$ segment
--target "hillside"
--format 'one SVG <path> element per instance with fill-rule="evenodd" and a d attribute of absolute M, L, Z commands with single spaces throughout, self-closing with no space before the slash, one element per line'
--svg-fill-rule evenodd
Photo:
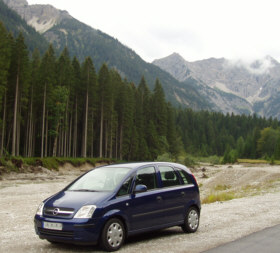
<path fill-rule="evenodd" d="M 33 26 L 48 42 L 53 44 L 59 55 L 66 45 L 71 56 L 76 56 L 82 62 L 86 56 L 90 56 L 93 60 L 97 71 L 105 61 L 109 67 L 117 69 L 123 78 L 138 84 L 142 76 L 144 76 L 150 89 L 153 89 L 157 77 L 159 79 L 165 91 L 166 97 L 168 101 L 175 105 L 181 105 L 190 107 L 196 110 L 207 109 L 213 109 L 211 104 L 205 98 L 200 95 L 195 86 L 190 82 L 185 83 L 184 85 L 177 80 L 168 73 L 162 70 L 158 67 L 145 61 L 131 49 L 121 44 L 118 40 L 71 17 L 67 12 L 58 10 L 49 5 L 28 5 L 27 1 L 23 0 L 3 0 L 7 5 L 18 13 L 28 24 Z M 16 28 L 19 25 L 13 24 Z M 23 22 L 18 20 L 15 22 Z"/>
<path fill-rule="evenodd" d="M 12 33 L 14 37 L 18 36 L 20 32 L 22 32 L 25 38 L 26 44 L 30 52 L 33 52 L 36 47 L 41 53 L 45 52 L 48 47 L 48 43 L 46 39 L 39 34 L 34 28 L 30 26 L 15 12 L 9 8 L 4 4 L 2 0 L 0 0 L 0 21 L 5 25 L 6 29 Z"/>
<path fill-rule="evenodd" d="M 189 62 L 183 59 L 179 54 L 175 53 L 164 58 L 156 60 L 153 63 L 169 73 L 179 81 L 184 82 L 191 78 L 205 85 L 209 100 L 218 105 L 222 103 L 225 110 L 228 110 L 227 107 L 235 108 L 242 111 L 254 112 L 262 116 L 270 117 L 270 116 L 280 118 L 279 107 L 280 87 L 279 89 L 280 77 L 280 65 L 276 60 L 269 56 L 250 63 L 239 61 L 232 61 L 222 58 L 218 59 L 212 58 L 193 62 Z"/>
<path fill-rule="evenodd" d="M 135 52 L 121 43 L 116 39 L 75 19 L 66 11 L 59 10 L 50 5 L 28 5 L 27 0 L 3 0 L 7 5 L 18 13 L 25 21 L 0 1 L 2 5 L 0 18 L 7 28 L 16 35 L 22 30 L 30 51 L 37 47 L 44 53 L 48 43 L 52 43 L 59 55 L 66 45 L 71 56 L 76 56 L 82 62 L 88 55 L 92 58 L 97 71 L 104 62 L 120 73 L 122 77 L 136 84 L 140 82 L 141 77 L 144 76 L 150 89 L 154 88 L 156 77 L 160 80 L 165 92 L 167 100 L 176 106 L 190 107 L 195 110 L 213 110 L 225 113 L 246 114 L 256 113 L 262 116 L 280 118 L 279 106 L 280 90 L 279 86 L 280 80 L 280 64 L 270 56 L 249 64 L 241 61 L 235 62 L 223 58 L 217 59 L 213 58 L 189 63 L 178 54 L 173 54 L 162 59 L 156 60 L 151 64 L 146 62 Z"/>

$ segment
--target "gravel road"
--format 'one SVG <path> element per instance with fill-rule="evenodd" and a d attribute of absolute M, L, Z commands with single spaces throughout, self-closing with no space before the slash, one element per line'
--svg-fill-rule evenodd
<path fill-rule="evenodd" d="M 119 252 L 154 252 L 166 252 L 173 253 L 186 252 L 190 253 L 195 252 L 201 252 L 214 247 L 237 239 L 249 234 L 260 230 L 264 228 L 280 224 L 280 187 L 272 189 L 273 191 L 260 192 L 260 195 L 246 197 L 224 202 L 218 202 L 202 205 L 202 209 L 200 222 L 200 226 L 197 232 L 193 234 L 186 234 L 182 233 L 180 228 L 176 227 L 135 237 L 129 238 L 124 246 Z M 79 174 L 81 174 L 80 170 L 70 170 L 71 172 L 62 171 L 58 172 L 52 172 L 46 171 L 36 174 L 26 174 L 10 175 L 1 178 L 0 185 L 0 252 L 6 252 L 10 253 L 17 252 L 49 252 L 53 253 L 60 252 L 101 252 L 98 247 L 85 247 L 69 245 L 51 244 L 44 240 L 40 240 L 35 233 L 33 225 L 33 217 L 39 203 L 44 199 L 60 190 Z M 214 178 L 214 174 L 209 173 L 211 177 L 203 181 L 207 186 L 207 182 Z M 280 172 L 280 167 L 273 167 L 273 172 Z M 218 177 L 224 172 L 216 169 Z M 197 178 L 199 183 L 201 178 Z M 203 189 L 204 194 L 207 189 Z"/>

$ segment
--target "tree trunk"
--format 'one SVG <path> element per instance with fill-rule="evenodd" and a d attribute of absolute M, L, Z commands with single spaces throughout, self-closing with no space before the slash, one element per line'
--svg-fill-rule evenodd
<path fill-rule="evenodd" d="M 56 157 L 57 153 L 57 145 L 58 135 L 56 135 L 54 141 L 53 149 L 53 153 L 52 156 L 55 157 Z M 56 134 L 58 132 L 59 128 L 59 122 L 56 127 Z"/>
<path fill-rule="evenodd" d="M 14 105 L 14 109 L 13 126 L 12 143 L 12 156 L 15 156 L 16 154 L 16 140 L 17 126 L 17 122 L 18 104 L 19 82 L 19 69 L 18 72 L 16 80 L 15 98 Z"/>
<path fill-rule="evenodd" d="M 67 99 L 66 108 L 65 114 L 64 133 L 64 140 L 63 151 L 64 149 L 63 156 L 66 157 L 67 155 L 67 147 L 68 141 L 66 140 L 68 140 L 67 136 L 68 122 L 68 103 L 69 99 Z"/>
<path fill-rule="evenodd" d="M 82 145 L 82 157 L 86 157 L 87 153 L 87 137 L 88 121 L 88 88 L 87 90 L 86 97 L 85 110 L 85 114 L 84 129 Z"/>
<path fill-rule="evenodd" d="M 78 118 L 77 111 L 78 110 L 77 105 L 77 98 L 76 96 L 75 109 L 75 116 L 74 129 L 73 144 L 73 157 L 76 157 L 77 155 L 77 123 L 78 119 L 76 118 Z"/>
<path fill-rule="evenodd" d="M 104 154 L 107 159 L 108 155 L 108 122 L 109 121 L 105 122 L 105 153 Z"/>
<path fill-rule="evenodd" d="M 94 140 L 93 142 L 94 138 L 94 114 L 92 110 L 92 120 L 91 129 L 92 135 L 91 150 L 91 157 L 94 157 L 94 142 L 93 144 Z"/>
<path fill-rule="evenodd" d="M 119 157 L 121 161 L 123 158 L 122 153 L 123 139 L 123 127 L 121 124 L 120 133 L 120 144 Z"/>
<path fill-rule="evenodd" d="M 44 151 L 45 153 L 45 157 L 49 156 L 48 155 L 48 112 L 47 110 L 46 117 L 46 122 L 45 135 L 44 132 L 42 136 L 46 135 L 45 136 L 45 147 Z"/>
<path fill-rule="evenodd" d="M 103 149 L 103 116 L 104 118 L 103 111 L 103 99 L 101 105 L 101 109 L 100 124 L 100 138 L 99 153 L 99 154 L 100 159 L 103 155 L 103 151 L 102 153 Z"/>
<path fill-rule="evenodd" d="M 118 143 L 119 145 L 118 138 L 118 127 L 116 127 L 116 134 L 115 141 L 116 139 L 115 144 L 115 158 L 118 158 Z"/>
<path fill-rule="evenodd" d="M 5 90 L 4 99 L 4 104 L 3 113 L 2 128 L 1 144 L 0 156 L 2 156 L 4 151 L 4 147 L 5 133 L 6 117 L 6 106 L 7 94 L 5 93 L 7 93 Z"/>
<path fill-rule="evenodd" d="M 112 154 L 113 144 L 113 128 L 111 123 L 110 139 L 110 147 L 109 158 L 112 158 Z"/>
<path fill-rule="evenodd" d="M 24 156 L 27 157 L 28 151 L 29 137 L 29 133 L 30 117 L 30 112 L 28 112 L 27 117 L 27 125 L 25 131 L 26 129 L 24 144 Z"/>
<path fill-rule="evenodd" d="M 45 83 L 44 89 L 43 102 L 43 106 L 42 121 L 42 125 L 41 140 L 41 158 L 43 158 L 44 154 L 44 140 L 45 124 L 45 118 L 46 102 L 46 85 Z"/>
<path fill-rule="evenodd" d="M 69 134 L 67 135 L 69 135 L 68 139 L 69 138 L 68 142 L 67 153 L 67 157 L 70 157 L 71 156 L 71 152 L 72 146 L 71 148 L 72 142 L 72 132 L 73 116 L 73 110 L 70 115 L 69 130 Z"/>
<path fill-rule="evenodd" d="M 20 154 L 20 123 L 21 109 L 19 108 L 18 114 L 19 116 L 17 118 L 16 129 L 17 127 L 16 132 L 17 132 L 16 135 L 16 156 L 19 156 Z M 20 99 L 19 100 L 20 102 Z"/>

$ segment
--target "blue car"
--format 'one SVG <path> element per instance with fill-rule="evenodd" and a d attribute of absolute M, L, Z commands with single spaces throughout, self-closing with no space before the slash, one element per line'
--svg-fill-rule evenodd
<path fill-rule="evenodd" d="M 136 163 L 118 164 L 99 167 L 93 169 L 78 178 L 61 191 L 45 200 L 39 205 L 34 220 L 36 233 L 42 239 L 46 239 L 50 242 L 66 242 L 78 244 L 100 244 L 105 251 L 116 251 L 122 246 L 126 237 L 140 233 L 176 226 L 181 226 L 184 232 L 193 233 L 198 229 L 201 206 L 198 185 L 194 176 L 185 166 L 176 163 L 156 162 L 146 162 L 144 163 Z"/>

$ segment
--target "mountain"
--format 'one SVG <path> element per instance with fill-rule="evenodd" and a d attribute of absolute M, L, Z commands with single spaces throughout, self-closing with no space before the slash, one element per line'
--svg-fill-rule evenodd
<path fill-rule="evenodd" d="M 66 45 L 71 56 L 76 56 L 82 62 L 88 55 L 92 58 L 97 71 L 105 61 L 109 67 L 117 69 L 123 78 L 138 84 L 143 75 L 150 89 L 154 88 L 156 78 L 159 79 L 165 91 L 166 97 L 168 101 L 175 105 L 182 105 L 187 106 L 197 110 L 205 109 L 212 110 L 212 105 L 202 97 L 191 82 L 186 82 L 184 85 L 169 74 L 153 64 L 148 63 L 143 60 L 131 49 L 123 45 L 116 39 L 77 20 L 70 16 L 68 12 L 59 10 L 50 5 L 28 5 L 27 0 L 3 0 L 7 5 L 16 12 L 31 26 L 45 38 L 48 42 L 53 44 L 59 54 Z"/>
<path fill-rule="evenodd" d="M 81 63 L 87 55 L 92 58 L 97 71 L 105 61 L 109 67 L 117 69 L 123 78 L 138 84 L 142 76 L 144 76 L 150 89 L 153 89 L 157 77 L 160 81 L 165 91 L 167 100 L 176 106 L 185 106 L 197 110 L 205 109 L 238 114 L 250 114 L 255 112 L 263 116 L 280 117 L 279 107 L 280 95 L 279 89 L 280 79 L 279 63 L 270 57 L 249 64 L 242 62 L 232 62 L 223 58 L 219 59 L 214 58 L 193 62 L 186 62 L 178 53 L 156 61 L 151 64 L 146 62 L 131 49 L 123 45 L 116 39 L 75 19 L 66 11 L 59 10 L 50 5 L 29 5 L 26 0 L 0 0 L 0 18 L 9 31 L 13 31 L 16 35 L 21 31 L 23 32 L 30 51 L 37 47 L 41 53 L 45 51 L 48 43 L 52 43 L 59 54 L 66 45 L 71 56 L 77 56 Z M 6 7 L 5 2 L 11 9 Z"/>
<path fill-rule="evenodd" d="M 185 82 L 192 78 L 200 84 L 200 92 L 205 94 L 206 97 L 223 111 L 228 111 L 231 107 L 233 112 L 237 111 L 250 113 L 254 112 L 262 116 L 271 117 L 269 116 L 280 118 L 279 105 L 280 107 L 280 65 L 276 60 L 269 56 L 264 58 L 250 63 L 242 61 L 231 61 L 224 58 L 217 59 L 213 58 L 193 62 L 189 62 L 184 59 L 179 54 L 175 53 L 167 57 L 153 61 L 153 63 L 169 73 L 180 82 Z"/>
<path fill-rule="evenodd" d="M 32 27 L 27 24 L 25 20 L 24 20 L 14 11 L 9 8 L 8 8 L 6 4 L 4 4 L 2 0 L 0 0 L 0 21 L 5 25 L 6 29 L 12 33 L 14 37 L 18 36 L 21 31 L 25 37 L 25 41 L 28 48 L 30 52 L 33 52 L 36 47 L 41 53 L 42 53 L 46 51 L 48 47 L 49 44 L 46 39 L 42 36 Z"/>

